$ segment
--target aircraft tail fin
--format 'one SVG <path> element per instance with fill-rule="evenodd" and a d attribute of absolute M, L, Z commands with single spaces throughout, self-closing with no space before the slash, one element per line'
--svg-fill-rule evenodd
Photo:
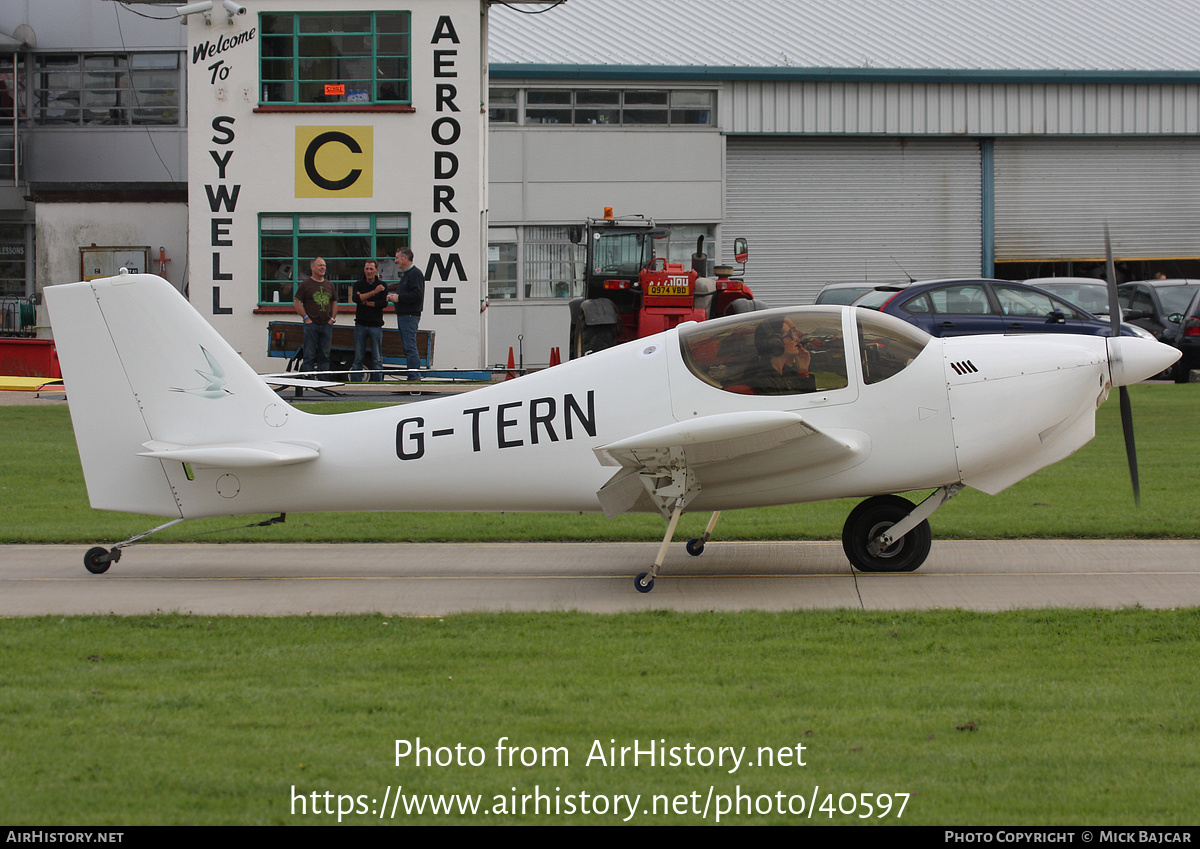
<path fill-rule="evenodd" d="M 166 280 L 150 274 L 131 274 L 85 282 L 51 286 L 44 289 L 91 504 L 96 508 L 178 517 L 188 514 L 171 479 L 188 472 L 184 464 L 163 458 L 162 446 L 210 446 L 270 443 L 290 409 Z"/>

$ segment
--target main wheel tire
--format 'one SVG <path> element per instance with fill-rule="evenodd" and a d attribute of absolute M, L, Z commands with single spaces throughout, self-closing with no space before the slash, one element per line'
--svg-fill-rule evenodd
<path fill-rule="evenodd" d="M 845 523 L 842 540 L 844 552 L 854 568 L 864 572 L 910 572 L 920 567 L 930 552 L 932 536 L 928 521 L 924 521 L 888 548 L 873 554 L 870 550 L 870 544 L 874 539 L 908 515 L 915 505 L 902 497 L 890 495 L 872 497 L 859 504 L 851 513 Z"/>
<path fill-rule="evenodd" d="M 653 590 L 654 584 L 654 579 L 646 580 L 648 573 L 639 573 L 635 578 L 635 588 L 638 592 L 643 594 L 648 593 Z"/>
<path fill-rule="evenodd" d="M 93 574 L 101 574 L 107 571 L 111 563 L 108 550 L 102 547 L 97 546 L 90 549 L 85 553 L 84 560 L 85 569 Z"/>
<path fill-rule="evenodd" d="M 700 538 L 691 538 L 686 545 L 686 550 L 689 555 L 696 556 L 700 556 L 705 549 L 705 542 Z"/>

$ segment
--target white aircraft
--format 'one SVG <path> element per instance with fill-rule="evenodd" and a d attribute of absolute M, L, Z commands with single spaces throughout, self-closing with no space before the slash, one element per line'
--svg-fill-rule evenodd
<path fill-rule="evenodd" d="M 173 517 L 173 522 L 214 515 L 369 510 L 660 512 L 669 522 L 656 560 L 634 583 L 641 593 L 651 590 L 683 510 L 713 511 L 707 530 L 686 547 L 699 555 L 723 510 L 866 495 L 845 523 L 843 546 L 852 565 L 862 571 L 912 571 L 930 551 L 929 514 L 966 485 L 993 494 L 1077 450 L 1094 435 L 1094 415 L 1112 388 L 1152 377 L 1179 358 L 1178 350 L 1144 338 L 1042 335 L 935 338 L 889 315 L 846 306 L 801 307 L 754 312 L 681 327 L 471 393 L 343 415 L 309 415 L 282 401 L 169 283 L 153 275 L 134 274 L 45 289 L 92 507 Z M 107 549 L 93 547 L 84 558 L 89 572 L 103 573 L 127 546 L 158 528 Z M 917 506 L 894 493 L 929 489 L 935 491 Z"/>

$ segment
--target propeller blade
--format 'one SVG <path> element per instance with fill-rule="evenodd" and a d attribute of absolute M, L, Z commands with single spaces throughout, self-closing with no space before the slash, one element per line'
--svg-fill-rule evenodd
<path fill-rule="evenodd" d="M 1105 223 L 1104 230 L 1106 261 L 1107 281 L 1109 301 L 1109 312 L 1112 331 L 1111 336 L 1116 337 L 1120 335 L 1120 328 L 1121 314 L 1117 299 L 1117 286 L 1115 274 L 1115 268 L 1108 224 Z"/>
<path fill-rule="evenodd" d="M 1128 463 L 1136 507 L 1140 505 L 1140 488 L 1135 445 L 1133 431 L 1132 412 L 1127 387 L 1121 385 L 1119 392 L 1121 417 Z"/>
<path fill-rule="evenodd" d="M 1131 405 L 1126 385 L 1121 384 L 1119 388 L 1121 419 L 1127 458 L 1136 506 L 1140 506 L 1140 489 L 1135 446 Z M 1114 342 L 1120 337 L 1121 310 L 1119 306 L 1114 261 L 1108 224 L 1105 223 L 1104 232 L 1111 332 Z M 1121 343 L 1109 345 L 1110 361 L 1115 356 L 1120 358 Z"/>

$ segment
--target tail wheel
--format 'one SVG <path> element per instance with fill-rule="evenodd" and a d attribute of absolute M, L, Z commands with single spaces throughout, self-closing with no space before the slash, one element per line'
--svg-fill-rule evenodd
<path fill-rule="evenodd" d="M 906 517 L 915 508 L 912 503 L 899 496 L 889 495 L 872 497 L 861 503 L 852 511 L 845 523 L 842 540 L 844 552 L 854 568 L 864 572 L 910 572 L 920 567 L 930 553 L 932 536 L 928 521 L 922 521 L 917 527 L 885 549 L 879 549 L 873 543 L 876 538 Z"/>

